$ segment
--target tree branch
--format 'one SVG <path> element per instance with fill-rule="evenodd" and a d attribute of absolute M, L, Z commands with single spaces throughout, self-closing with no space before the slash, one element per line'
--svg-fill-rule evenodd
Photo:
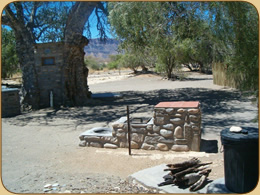
<path fill-rule="evenodd" d="M 1 18 L 1 21 L 2 25 L 6 25 L 10 27 L 11 27 L 11 23 L 9 17 L 7 15 L 3 14 Z"/>
<path fill-rule="evenodd" d="M 5 9 L 6 13 L 6 17 L 10 18 L 9 19 L 9 22 L 12 23 L 18 23 L 17 19 L 15 15 L 12 11 L 10 7 L 10 5 L 7 5 Z"/>
<path fill-rule="evenodd" d="M 23 7 L 21 3 L 22 2 L 14 2 L 14 5 L 16 9 L 17 13 L 17 19 L 19 22 L 20 23 L 24 24 L 24 20 Z"/>
<path fill-rule="evenodd" d="M 103 3 L 101 2 L 99 2 L 97 8 L 101 10 L 106 16 L 108 15 L 108 11 L 107 8 L 105 8 Z"/>
<path fill-rule="evenodd" d="M 39 39 L 43 33 L 44 33 L 46 29 L 48 29 L 49 26 L 45 26 L 45 27 L 41 29 L 38 35 L 38 36 L 35 37 L 38 42 L 39 40 Z"/>
<path fill-rule="evenodd" d="M 82 35 L 85 24 L 91 14 L 95 8 L 97 6 L 98 2 L 76 2 L 72 9 L 71 10 L 68 17 L 67 22 L 65 29 L 65 42 L 71 42 L 73 37 L 73 34 L 80 34 Z"/>
<path fill-rule="evenodd" d="M 31 12 L 30 22 L 33 23 L 34 20 L 36 15 L 37 10 L 39 6 L 37 6 L 41 3 L 39 2 L 34 2 L 34 4 L 33 8 Z"/>

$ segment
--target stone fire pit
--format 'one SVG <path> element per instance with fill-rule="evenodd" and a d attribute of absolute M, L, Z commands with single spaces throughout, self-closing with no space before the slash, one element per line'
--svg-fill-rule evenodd
<path fill-rule="evenodd" d="M 201 129 L 201 111 L 199 102 L 161 102 L 154 107 L 154 113 L 152 118 L 131 118 L 131 149 L 157 150 L 166 151 L 170 150 L 177 151 L 200 151 Z M 83 133 L 79 136 L 80 140 L 80 146 L 91 146 L 103 148 L 128 148 L 128 136 L 127 117 L 122 117 L 113 123 L 111 128 L 94 128 Z"/>

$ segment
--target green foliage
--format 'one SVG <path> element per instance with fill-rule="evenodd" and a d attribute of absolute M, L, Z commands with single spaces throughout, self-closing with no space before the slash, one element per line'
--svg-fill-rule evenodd
<path fill-rule="evenodd" d="M 107 68 L 110 70 L 115 69 L 120 69 L 121 65 L 121 63 L 120 65 L 121 61 L 122 55 L 118 54 L 120 55 L 111 55 L 109 56 L 110 60 L 111 61 L 107 64 Z"/>
<path fill-rule="evenodd" d="M 85 63 L 87 67 L 91 68 L 93 70 L 104 70 L 102 69 L 106 66 L 104 64 L 99 62 L 92 56 L 86 56 L 84 60 Z"/>
<path fill-rule="evenodd" d="M 1 74 L 2 78 L 8 78 L 10 77 L 19 70 L 18 58 L 16 54 L 15 43 L 15 39 L 14 34 L 12 30 L 8 30 L 4 28 L 2 28 L 2 52 L 1 56 L 2 66 Z"/>
<path fill-rule="evenodd" d="M 121 59 L 121 63 L 123 67 L 128 68 L 130 68 L 135 74 L 137 71 L 138 66 L 139 68 L 141 61 L 140 63 L 140 58 L 137 57 L 132 54 L 126 53 L 128 54 L 124 54 Z"/>
<path fill-rule="evenodd" d="M 198 63 L 201 67 L 212 62 L 212 43 L 208 39 L 211 35 L 208 24 L 201 19 L 198 3 L 176 2 L 125 2 L 123 3 L 109 3 L 109 20 L 113 30 L 122 43 L 121 48 L 132 54 L 138 54 L 138 57 L 146 51 L 150 51 L 148 56 L 155 56 L 153 65 L 155 64 L 155 60 L 157 60 L 156 69 L 165 72 L 168 78 L 170 78 L 174 69 L 180 63 Z M 159 68 L 159 65 L 164 67 Z"/>
<path fill-rule="evenodd" d="M 209 6 L 210 10 L 217 16 L 211 20 L 211 25 L 214 30 L 216 39 L 224 45 L 222 52 L 223 57 L 221 62 L 227 65 L 228 75 L 238 77 L 241 79 L 237 79 L 239 89 L 244 90 L 249 90 L 258 91 L 259 72 L 258 59 L 258 19 L 258 15 L 256 9 L 250 4 L 246 2 L 215 2 L 214 4 L 210 2 Z"/>
<path fill-rule="evenodd" d="M 56 42 L 63 41 L 64 39 L 64 33 L 66 25 L 66 22 L 71 8 L 74 3 L 72 2 L 43 2 L 36 18 L 37 19 L 37 23 L 39 23 L 38 28 L 35 32 L 38 41 L 41 42 Z"/>

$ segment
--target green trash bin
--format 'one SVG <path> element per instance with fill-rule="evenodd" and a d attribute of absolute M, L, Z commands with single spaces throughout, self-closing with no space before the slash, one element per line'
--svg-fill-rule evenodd
<path fill-rule="evenodd" d="M 221 131 L 221 141 L 224 148 L 224 161 L 225 183 L 227 189 L 233 192 L 238 193 L 244 193 L 249 192 L 255 188 L 258 182 L 258 174 L 259 176 L 258 167 L 258 157 L 259 153 L 258 144 L 258 128 L 242 127 L 242 133 L 238 133 L 230 132 L 229 128 L 225 129 Z"/>

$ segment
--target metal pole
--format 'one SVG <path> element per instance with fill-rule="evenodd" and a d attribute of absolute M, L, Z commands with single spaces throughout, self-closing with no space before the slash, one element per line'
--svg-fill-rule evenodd
<path fill-rule="evenodd" d="M 130 123 L 129 110 L 129 106 L 127 106 L 127 114 L 128 128 L 128 137 L 129 151 L 129 155 L 131 155 L 131 128 Z"/>

